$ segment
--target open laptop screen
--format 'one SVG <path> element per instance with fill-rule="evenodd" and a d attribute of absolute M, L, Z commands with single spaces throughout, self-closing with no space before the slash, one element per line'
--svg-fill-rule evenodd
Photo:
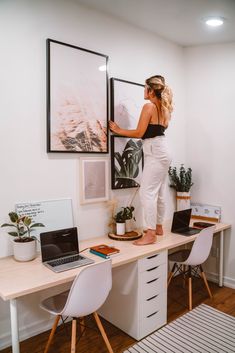
<path fill-rule="evenodd" d="M 186 229 L 189 227 L 191 214 L 192 209 L 187 209 L 185 210 L 174 212 L 173 220 L 172 224 L 172 228 L 171 230 L 172 232 L 182 230 L 182 229 Z"/>
<path fill-rule="evenodd" d="M 41 250 L 42 260 L 43 262 L 52 260 L 71 255 L 78 254 L 79 250 L 78 243 L 77 230 L 76 226 L 72 228 L 64 229 L 53 231 L 45 232 L 40 234 Z"/>

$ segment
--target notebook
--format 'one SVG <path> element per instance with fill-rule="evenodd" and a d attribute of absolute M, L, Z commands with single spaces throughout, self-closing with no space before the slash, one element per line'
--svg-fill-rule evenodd
<path fill-rule="evenodd" d="M 55 272 L 62 272 L 74 268 L 94 263 L 94 261 L 84 256 L 79 254 L 79 247 L 78 242 L 77 227 L 72 227 L 74 228 L 70 228 L 40 233 L 41 255 L 43 264 Z"/>
<path fill-rule="evenodd" d="M 172 224 L 171 232 L 187 236 L 193 235 L 198 233 L 202 230 L 201 229 L 195 228 L 189 226 L 190 222 L 191 215 L 192 209 L 185 209 L 187 210 L 183 210 L 175 212 L 174 212 Z"/>
<path fill-rule="evenodd" d="M 114 247 L 104 244 L 100 244 L 89 248 L 91 253 L 105 258 L 109 258 L 119 253 L 120 251 L 120 250 Z"/>

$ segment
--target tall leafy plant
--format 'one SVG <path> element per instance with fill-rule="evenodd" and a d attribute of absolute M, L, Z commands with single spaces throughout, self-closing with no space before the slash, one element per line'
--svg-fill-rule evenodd
<path fill-rule="evenodd" d="M 185 169 L 184 165 L 182 163 L 181 166 L 178 171 L 176 167 L 170 167 L 168 171 L 168 173 L 170 181 L 170 187 L 174 188 L 177 192 L 189 192 L 193 184 L 192 179 L 192 170 L 191 168 Z"/>

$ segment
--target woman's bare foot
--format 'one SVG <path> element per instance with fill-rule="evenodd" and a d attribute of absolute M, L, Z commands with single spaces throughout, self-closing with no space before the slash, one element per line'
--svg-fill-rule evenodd
<path fill-rule="evenodd" d="M 162 225 L 156 225 L 156 229 L 155 233 L 156 235 L 160 235 L 160 236 L 164 234 Z M 148 230 L 147 229 L 142 232 L 147 233 Z"/>
<path fill-rule="evenodd" d="M 147 231 L 142 238 L 133 242 L 134 245 L 145 245 L 152 244 L 156 242 L 156 234 L 155 230 L 148 229 Z"/>
<path fill-rule="evenodd" d="M 159 235 L 163 235 L 164 233 L 163 234 L 163 229 L 162 225 L 158 224 L 156 226 L 156 234 Z"/>

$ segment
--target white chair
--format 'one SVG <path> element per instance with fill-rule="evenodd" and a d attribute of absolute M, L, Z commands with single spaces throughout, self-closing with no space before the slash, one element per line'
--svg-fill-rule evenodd
<path fill-rule="evenodd" d="M 202 230 L 198 235 L 193 244 L 191 250 L 184 249 L 177 251 L 173 253 L 168 256 L 168 260 L 174 262 L 172 269 L 169 274 L 168 279 L 168 287 L 170 283 L 172 278 L 177 274 L 183 274 L 184 278 L 187 274 L 189 278 L 189 310 L 192 310 L 192 274 L 197 276 L 199 270 L 200 271 L 200 275 L 204 281 L 207 290 L 211 299 L 212 296 L 205 274 L 201 265 L 205 262 L 209 255 L 212 244 L 213 238 L 213 233 L 215 229 L 215 225 Z"/>
<path fill-rule="evenodd" d="M 112 287 L 112 277 L 111 260 L 107 260 L 84 268 L 82 270 L 75 278 L 69 291 L 50 297 L 42 301 L 40 307 L 50 313 L 56 315 L 56 316 L 47 344 L 44 353 L 48 352 L 52 340 L 61 316 L 73 317 L 72 324 L 71 353 L 76 353 L 76 318 L 82 318 L 90 314 L 93 314 L 96 322 L 109 352 L 113 353 L 112 349 L 96 310 L 100 308 L 105 301 Z"/>

